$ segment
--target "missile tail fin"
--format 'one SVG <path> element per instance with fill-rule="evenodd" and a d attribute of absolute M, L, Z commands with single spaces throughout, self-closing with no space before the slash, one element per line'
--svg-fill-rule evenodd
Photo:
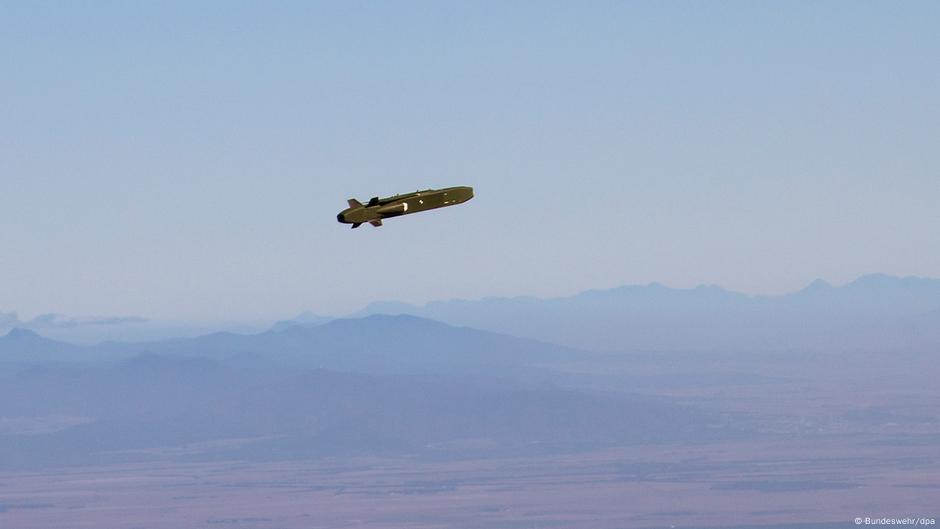
<path fill-rule="evenodd" d="M 354 229 L 360 226 L 363 223 L 353 223 L 351 227 L 353 229 Z"/>
<path fill-rule="evenodd" d="M 383 225 L 381 219 L 377 220 L 370 221 L 370 224 L 375 227 L 379 227 Z"/>
<path fill-rule="evenodd" d="M 362 207 L 362 205 L 358 200 L 354 198 L 351 198 L 347 200 L 347 202 L 350 208 Z"/>

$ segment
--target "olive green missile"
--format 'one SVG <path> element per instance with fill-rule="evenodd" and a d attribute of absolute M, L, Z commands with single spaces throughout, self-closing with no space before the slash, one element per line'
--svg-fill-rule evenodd
<path fill-rule="evenodd" d="M 351 228 L 356 228 L 365 223 L 369 223 L 375 227 L 382 226 L 382 219 L 390 218 L 454 205 L 468 201 L 474 196 L 472 187 L 464 186 L 459 186 L 440 189 L 427 189 L 385 198 L 373 197 L 366 205 L 353 198 L 347 200 L 349 207 L 338 214 L 336 219 L 341 223 L 352 224 Z"/>

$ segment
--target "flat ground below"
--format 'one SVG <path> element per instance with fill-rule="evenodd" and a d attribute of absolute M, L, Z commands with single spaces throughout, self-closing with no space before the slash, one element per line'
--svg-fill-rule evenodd
<path fill-rule="evenodd" d="M 113 528 L 179 529 L 209 527 L 282 529 L 358 527 L 475 528 L 550 527 L 616 528 L 789 526 L 812 523 L 819 527 L 850 527 L 856 517 L 936 517 L 940 512 L 940 455 L 935 445 L 911 446 L 855 445 L 848 449 L 844 438 L 799 441 L 709 445 L 696 447 L 637 447 L 557 457 L 432 462 L 406 459 L 354 459 L 274 463 L 148 464 L 0 474 L 0 527 L 20 529 Z"/>
<path fill-rule="evenodd" d="M 154 449 L 154 462 L 103 466 L 79 466 L 38 471 L 0 472 L 0 529 L 184 529 L 225 527 L 239 529 L 388 528 L 636 528 L 801 527 L 808 529 L 855 527 L 855 518 L 920 518 L 940 519 L 940 364 L 933 355 L 812 356 L 777 362 L 772 358 L 682 358 L 674 360 L 631 358 L 610 385 L 629 391 L 662 396 L 732 417 L 753 432 L 734 441 L 631 446 L 565 455 L 437 461 L 426 457 L 354 458 L 269 462 L 226 461 L 194 462 L 200 447 Z"/>

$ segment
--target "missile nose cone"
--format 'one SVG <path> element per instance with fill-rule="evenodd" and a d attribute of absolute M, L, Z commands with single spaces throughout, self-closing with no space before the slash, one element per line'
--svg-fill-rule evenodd
<path fill-rule="evenodd" d="M 337 213 L 337 218 L 338 222 L 342 223 L 346 223 L 345 217 L 343 213 L 339 213 L 338 215 Z"/>

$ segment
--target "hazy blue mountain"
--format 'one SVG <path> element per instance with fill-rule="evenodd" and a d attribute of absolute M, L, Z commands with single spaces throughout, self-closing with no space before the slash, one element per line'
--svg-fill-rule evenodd
<path fill-rule="evenodd" d="M 635 351 L 654 350 L 836 350 L 924 347 L 940 344 L 940 330 L 920 323 L 924 315 L 940 309 L 940 280 L 911 277 L 902 278 L 873 273 L 845 285 L 835 287 L 819 279 L 798 292 L 777 296 L 749 296 L 712 285 L 686 289 L 674 289 L 655 283 L 604 290 L 590 290 L 571 297 L 544 299 L 528 297 L 441 301 L 419 306 L 388 302 L 371 304 L 356 315 L 380 313 L 409 314 L 445 322 L 593 350 Z"/>
<path fill-rule="evenodd" d="M 162 453 L 160 448 L 207 442 L 219 442 L 183 452 L 188 460 L 219 458 L 256 460 L 351 454 L 433 454 L 466 457 L 512 453 L 530 454 L 646 442 L 714 439 L 739 434 L 715 414 L 676 404 L 667 399 L 621 394 L 602 394 L 516 384 L 486 377 L 443 375 L 370 375 L 301 368 L 248 368 L 217 360 L 156 355 L 143 355 L 115 363 L 66 367 L 47 365 L 0 375 L 0 469 L 114 462 L 173 457 L 173 452 Z"/>
<path fill-rule="evenodd" d="M 311 312 L 306 311 L 288 320 L 282 320 L 275 322 L 270 329 L 272 331 L 282 331 L 294 326 L 309 327 L 323 324 L 330 321 L 335 318 L 316 315 Z"/>
<path fill-rule="evenodd" d="M 199 337 L 129 344 L 121 343 L 102 344 L 94 349 L 94 354 L 106 358 L 147 353 L 176 356 L 212 358 L 254 365 L 290 365 L 369 373 L 466 372 L 478 372 L 540 366 L 589 357 L 593 354 L 571 348 L 462 327 L 457 327 L 426 319 L 407 315 L 373 315 L 365 318 L 333 320 L 317 326 L 294 326 L 252 335 L 216 333 Z"/>
<path fill-rule="evenodd" d="M 733 351 L 920 349 L 940 345 L 940 280 L 874 274 L 839 287 L 817 280 L 798 292 L 779 296 L 747 296 L 712 285 L 677 290 L 656 284 L 587 291 L 571 297 L 546 299 L 528 297 L 432 302 L 420 307 L 400 303 L 373 304 L 361 313 L 388 310 L 399 314 L 329 320 L 307 313 L 256 335 L 221 332 L 194 337 L 132 343 L 116 342 L 80 347 L 44 338 L 29 330 L 16 329 L 0 340 L 0 362 L 104 360 L 149 353 L 234 360 L 250 365 L 293 365 L 372 373 L 478 371 L 539 366 L 585 357 L 585 350 L 632 352 L 692 350 Z"/>
<path fill-rule="evenodd" d="M 0 312 L 0 337 L 15 328 L 33 331 L 47 338 L 72 344 L 91 345 L 106 341 L 121 341 L 128 342 L 160 340 L 186 336 L 191 337 L 224 330 L 229 332 L 248 333 L 261 332 L 269 327 L 268 322 L 234 321 L 200 321 L 169 319 L 152 319 L 135 316 L 73 316 L 53 312 L 37 315 L 28 319 L 21 319 L 17 312 Z M 308 313 L 298 315 L 296 323 L 311 324 L 316 317 Z"/>
<path fill-rule="evenodd" d="M 81 353 L 81 348 L 74 345 L 49 339 L 41 336 L 35 332 L 27 329 L 13 328 L 4 336 L 0 337 L 0 362 L 30 363 L 35 362 L 63 361 L 67 362 L 76 359 Z"/>
<path fill-rule="evenodd" d="M 98 326 L 102 327 L 144 323 L 149 320 L 135 316 L 103 316 L 77 317 L 56 313 L 47 313 L 38 315 L 28 320 L 21 320 L 16 312 L 0 312 L 0 329 L 8 329 L 17 328 L 34 330 L 43 329 L 53 329 L 72 328 L 84 326 Z"/>

